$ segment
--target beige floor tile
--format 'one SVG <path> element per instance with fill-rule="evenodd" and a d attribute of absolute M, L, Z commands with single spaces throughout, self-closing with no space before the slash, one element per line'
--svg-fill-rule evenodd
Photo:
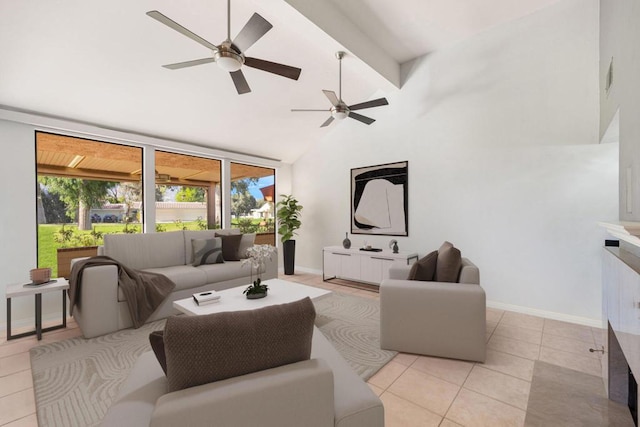
<path fill-rule="evenodd" d="M 418 355 L 405 353 L 399 353 L 391 360 L 393 361 L 401 364 L 405 366 L 411 366 L 419 357 Z"/>
<path fill-rule="evenodd" d="M 385 427 L 437 427 L 443 418 L 417 405 L 388 392 L 384 392 L 381 396 L 384 408 Z"/>
<path fill-rule="evenodd" d="M 595 344 L 571 338 L 558 336 L 546 333 L 543 335 L 542 346 L 554 349 L 568 352 L 599 359 L 601 354 L 599 353 L 589 351 L 590 348 L 596 348 Z"/>
<path fill-rule="evenodd" d="M 33 387 L 33 383 L 32 379 L 31 370 L 22 371 L 12 374 L 6 376 L 0 377 L 0 397 L 6 396 L 15 393 L 19 391 L 25 390 Z M 24 355 L 24 357 L 29 357 L 28 355 Z"/>
<path fill-rule="evenodd" d="M 585 341 L 591 344 L 595 344 L 591 327 L 565 322 L 549 319 L 545 319 L 544 332 L 554 335 L 575 339 Z"/>
<path fill-rule="evenodd" d="M 526 410 L 531 383 L 530 382 L 476 365 L 465 382 L 463 387 L 470 390 L 480 393 L 516 407 L 520 409 Z"/>
<path fill-rule="evenodd" d="M 493 334 L 488 332 L 485 335 L 485 343 L 489 343 L 488 342 Z"/>
<path fill-rule="evenodd" d="M 17 341 L 10 341 L 4 344 L 0 345 L 0 358 L 22 353 L 28 352 L 30 348 L 38 345 L 39 344 L 35 336 L 31 337 L 15 340 Z"/>
<path fill-rule="evenodd" d="M 22 371 L 30 369 L 30 360 L 28 356 L 25 356 L 25 353 L 22 353 L 0 358 L 0 377 L 2 377 Z"/>
<path fill-rule="evenodd" d="M 606 344 L 607 340 L 607 331 L 606 329 L 596 328 L 590 328 L 592 329 L 592 333 L 595 343 L 598 347 Z"/>
<path fill-rule="evenodd" d="M 571 369 L 596 376 L 601 377 L 602 373 L 601 363 L 599 359 L 588 356 L 584 356 L 559 350 L 549 348 L 542 346 L 539 360 L 548 363 L 553 364 Z"/>
<path fill-rule="evenodd" d="M 19 419 L 27 416 L 35 412 L 35 401 L 33 391 L 32 389 L 28 389 L 0 398 L 0 425 L 2 425 Z"/>
<path fill-rule="evenodd" d="M 444 416 L 458 393 L 460 387 L 456 385 L 417 370 L 412 368 L 408 368 L 387 390 L 395 395 L 407 400 L 431 411 L 439 415 Z"/>
<path fill-rule="evenodd" d="M 3 427 L 38 427 L 37 417 L 34 413 L 25 417 L 19 419 L 10 423 L 3 425 Z"/>
<path fill-rule="evenodd" d="M 542 331 L 544 326 L 544 318 L 525 314 L 506 311 L 505 312 L 501 319 L 500 324 L 510 326 L 514 326 L 524 328 L 533 329 L 537 330 Z"/>
<path fill-rule="evenodd" d="M 386 390 L 408 367 L 399 363 L 391 361 L 382 368 L 368 380 L 368 382 L 378 387 Z"/>
<path fill-rule="evenodd" d="M 527 342 L 535 344 L 541 344 L 542 336 L 542 331 L 538 330 L 508 325 L 501 323 L 495 328 L 494 334 L 502 336 L 509 338 Z"/>
<path fill-rule="evenodd" d="M 455 423 L 452 421 L 447 419 L 443 419 L 442 423 L 441 421 L 440 427 L 463 427 L 459 424 Z"/>
<path fill-rule="evenodd" d="M 57 331 L 45 334 L 42 339 L 41 343 L 50 343 L 58 341 L 82 336 L 82 332 L 78 327 L 73 329 L 64 329 Z"/>
<path fill-rule="evenodd" d="M 497 324 L 501 319 L 504 313 L 504 310 L 497 309 L 491 308 L 487 308 L 486 311 L 486 318 L 487 322 L 495 323 Z"/>
<path fill-rule="evenodd" d="M 384 391 L 383 389 L 376 386 L 370 383 L 367 383 L 368 385 L 374 393 L 378 396 L 380 396 Z"/>
<path fill-rule="evenodd" d="M 427 356 L 421 356 L 413 363 L 412 368 L 416 369 L 439 378 L 458 385 L 462 385 L 473 367 L 474 364 L 471 362 Z"/>
<path fill-rule="evenodd" d="M 486 326 L 486 331 L 487 333 L 491 333 L 494 332 L 495 328 L 497 327 L 498 323 L 494 323 L 490 322 L 487 321 Z"/>
<path fill-rule="evenodd" d="M 494 350 L 533 360 L 539 359 L 538 358 L 540 350 L 540 346 L 532 343 L 516 340 L 493 334 L 487 345 L 488 348 Z"/>
<path fill-rule="evenodd" d="M 486 368 L 516 377 L 527 381 L 531 381 L 535 362 L 532 360 L 493 350 L 488 349 L 486 352 L 486 359 L 484 364 L 480 365 Z"/>
<path fill-rule="evenodd" d="M 466 427 L 522 427 L 524 423 L 526 412 L 478 393 L 463 388 L 458 395 L 447 414 L 446 418 Z"/>

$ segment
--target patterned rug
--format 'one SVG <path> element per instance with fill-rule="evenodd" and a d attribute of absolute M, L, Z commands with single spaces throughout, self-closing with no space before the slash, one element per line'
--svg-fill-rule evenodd
<path fill-rule="evenodd" d="M 139 354 L 149 350 L 148 336 L 151 331 L 163 329 L 165 320 L 145 324 L 140 329 L 129 329 L 91 339 L 75 338 L 33 348 L 30 352 L 38 421 L 40 427 L 52 426 L 79 427 L 99 425 Z M 315 301 L 317 315 L 316 324 L 323 333 L 360 376 L 365 380 L 370 377 L 395 356 L 396 352 L 379 350 L 379 304 L 377 300 L 335 293 Z"/>

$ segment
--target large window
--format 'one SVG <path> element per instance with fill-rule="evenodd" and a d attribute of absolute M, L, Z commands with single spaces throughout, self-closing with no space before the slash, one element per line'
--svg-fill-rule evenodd
<path fill-rule="evenodd" d="M 141 203 L 142 199 L 142 148 L 132 147 L 41 132 L 36 132 L 37 176 L 38 267 L 52 267 L 54 277 L 68 277 L 70 259 L 85 256 L 95 255 L 97 246 L 102 244 L 104 233 L 137 233 L 142 231 Z"/>
<path fill-rule="evenodd" d="M 155 164 L 156 189 L 155 193 L 156 207 L 156 231 L 160 232 L 181 229 L 208 229 L 220 228 L 221 220 L 221 199 L 220 195 L 221 161 L 187 155 L 156 151 Z"/>
<path fill-rule="evenodd" d="M 243 233 L 256 233 L 256 243 L 275 245 L 275 220 L 274 216 L 275 210 L 275 170 L 273 169 L 237 163 L 231 163 L 230 167 L 231 177 L 231 227 L 240 228 Z"/>

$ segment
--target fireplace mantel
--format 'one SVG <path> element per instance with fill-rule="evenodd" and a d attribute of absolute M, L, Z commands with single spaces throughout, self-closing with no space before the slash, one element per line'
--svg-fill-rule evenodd
<path fill-rule="evenodd" d="M 640 222 L 620 221 L 615 221 L 613 222 L 599 222 L 599 225 L 603 227 L 613 236 L 628 243 L 640 248 Z"/>

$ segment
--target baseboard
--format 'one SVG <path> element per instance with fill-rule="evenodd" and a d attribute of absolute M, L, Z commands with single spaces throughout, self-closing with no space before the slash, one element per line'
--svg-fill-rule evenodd
<path fill-rule="evenodd" d="M 322 276 L 323 272 L 320 270 L 305 267 L 295 266 L 294 267 L 294 272 L 297 270 L 306 273 L 312 274 L 316 274 Z M 278 269 L 279 273 L 284 274 L 284 268 L 280 268 Z"/>
<path fill-rule="evenodd" d="M 602 328 L 602 321 L 599 319 L 595 319 L 561 313 L 538 309 L 492 301 L 487 301 L 486 303 L 487 307 L 532 315 L 545 318 L 573 323 L 591 327 Z"/>

